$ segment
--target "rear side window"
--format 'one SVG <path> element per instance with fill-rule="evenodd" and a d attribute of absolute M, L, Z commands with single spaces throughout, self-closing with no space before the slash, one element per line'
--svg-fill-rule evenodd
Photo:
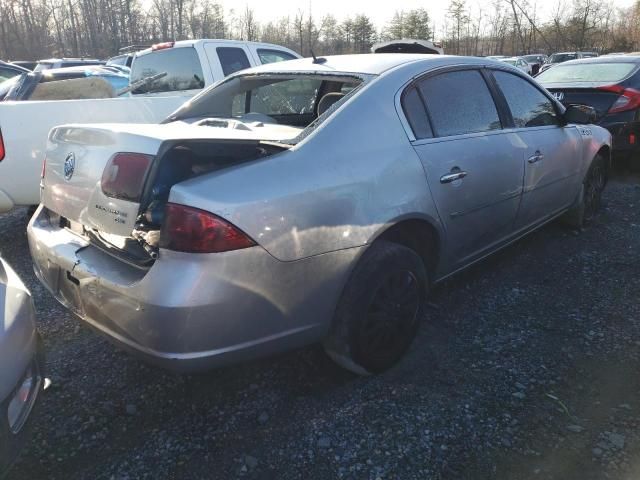
<path fill-rule="evenodd" d="M 402 98 L 402 107 L 406 117 L 412 129 L 414 134 L 417 139 L 432 138 L 433 134 L 422 99 L 421 99 L 417 90 L 415 87 L 410 87 L 410 89 L 405 92 Z"/>
<path fill-rule="evenodd" d="M 512 114 L 515 128 L 530 127 L 534 127 L 559 124 L 556 112 L 552 102 L 539 90 L 527 81 L 517 76 L 507 72 L 495 71 L 494 76 L 498 85 L 502 91 L 505 97 Z"/>
<path fill-rule="evenodd" d="M 421 81 L 418 85 L 429 112 L 433 130 L 436 136 L 448 136 L 482 132 L 501 129 L 501 124 L 496 106 L 486 83 L 481 74 L 475 70 L 463 70 L 444 73 Z"/>
<path fill-rule="evenodd" d="M 236 72 L 250 67 L 250 63 L 244 50 L 236 47 L 218 47 L 216 50 L 222 67 L 223 73 L 226 76 Z"/>
<path fill-rule="evenodd" d="M 257 51 L 261 64 L 267 64 L 296 59 L 295 55 L 282 51 L 270 49 L 257 49 Z"/>
<path fill-rule="evenodd" d="M 153 82 L 138 88 L 131 93 L 136 94 L 180 91 L 187 90 L 200 89 L 204 87 L 204 77 L 199 59 L 196 50 L 191 47 L 180 47 L 156 51 L 137 57 L 133 63 L 131 75 L 131 83 L 165 72 L 165 76 Z"/>

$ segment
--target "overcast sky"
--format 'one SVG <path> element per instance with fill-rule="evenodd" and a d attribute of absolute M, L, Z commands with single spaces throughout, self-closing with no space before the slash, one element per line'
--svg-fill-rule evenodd
<path fill-rule="evenodd" d="M 259 0 L 220 0 L 226 10 L 233 8 L 241 11 L 247 5 L 254 10 L 258 18 L 262 22 L 288 15 L 293 16 L 300 10 L 308 12 L 311 7 L 314 16 L 321 17 L 330 12 L 339 19 L 361 13 L 366 13 L 379 27 L 385 24 L 393 15 L 396 10 L 405 10 L 423 7 L 430 13 L 439 30 L 444 20 L 448 6 L 450 0 L 435 0 L 429 1 L 421 0 L 395 0 L 391 1 L 369 0 L 310 0 Z M 550 13 L 559 0 L 530 0 L 531 6 L 536 2 L 539 10 L 546 14 Z M 467 4 L 476 12 L 480 6 L 489 9 L 492 2 L 491 0 L 467 0 Z M 614 5 L 625 7 L 631 5 L 635 0 L 611 0 Z M 564 0 L 567 5 L 571 5 L 571 0 Z"/>

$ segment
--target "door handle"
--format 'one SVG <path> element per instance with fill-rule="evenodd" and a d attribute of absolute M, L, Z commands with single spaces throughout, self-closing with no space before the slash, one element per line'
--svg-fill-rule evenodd
<path fill-rule="evenodd" d="M 533 156 L 529 157 L 528 162 L 528 163 L 533 164 L 538 162 L 544 159 L 544 156 L 538 149 Z"/>
<path fill-rule="evenodd" d="M 467 172 L 463 171 L 456 167 L 453 168 L 451 172 L 440 177 L 440 183 L 444 184 L 453 182 L 454 181 L 461 179 L 467 176 Z"/>

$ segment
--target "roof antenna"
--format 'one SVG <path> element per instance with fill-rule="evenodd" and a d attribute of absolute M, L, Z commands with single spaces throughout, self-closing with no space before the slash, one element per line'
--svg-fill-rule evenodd
<path fill-rule="evenodd" d="M 314 50 L 310 50 L 311 54 L 313 58 L 313 63 L 316 64 L 322 64 L 326 62 L 327 61 L 326 58 L 320 57 L 316 57 L 316 56 L 313 51 Z"/>

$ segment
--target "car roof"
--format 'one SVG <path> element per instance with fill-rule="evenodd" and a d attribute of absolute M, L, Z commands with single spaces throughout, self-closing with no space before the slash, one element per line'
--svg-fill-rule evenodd
<path fill-rule="evenodd" d="M 318 57 L 319 62 L 315 64 L 313 58 L 306 58 L 268 64 L 241 71 L 239 74 L 254 74 L 273 72 L 285 73 L 290 72 L 329 73 L 333 72 L 362 74 L 367 75 L 378 75 L 400 66 L 418 62 L 430 63 L 434 66 L 444 66 L 458 64 L 500 64 L 500 62 L 482 58 L 431 54 L 378 53 L 371 53 L 367 54 L 355 54 Z"/>
<path fill-rule="evenodd" d="M 227 44 L 231 46 L 251 45 L 268 49 L 275 49 L 293 53 L 299 56 L 295 51 L 283 46 L 269 43 L 249 41 L 224 39 L 199 39 L 195 40 L 182 40 L 173 42 L 173 46 L 165 49 L 175 48 L 192 47 L 201 43 L 214 42 L 222 44 Z M 141 56 L 154 52 L 153 47 L 152 47 L 134 52 L 136 56 Z M 162 43 L 172 43 L 170 42 L 159 42 Z"/>

